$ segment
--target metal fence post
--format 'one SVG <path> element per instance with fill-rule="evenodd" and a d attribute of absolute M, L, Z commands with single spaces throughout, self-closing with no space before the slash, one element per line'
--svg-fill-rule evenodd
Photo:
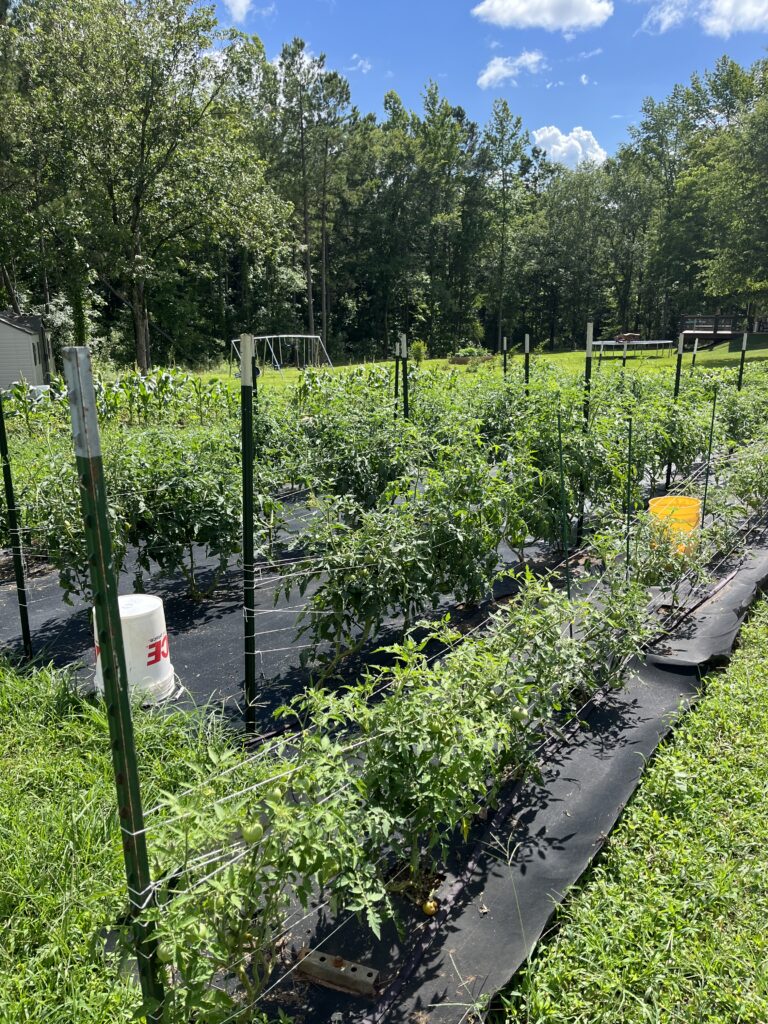
<path fill-rule="evenodd" d="M 565 568 L 566 586 L 566 591 L 569 602 L 572 598 L 571 588 L 570 559 L 569 549 L 570 545 L 570 525 L 568 517 L 565 489 L 563 455 L 562 426 L 562 418 L 561 409 L 558 408 L 557 418 L 558 428 L 559 476 L 559 482 L 561 513 L 561 529 Z M 573 618 L 569 617 L 569 635 L 573 640 Z"/>
<path fill-rule="evenodd" d="M 508 345 L 507 338 L 505 335 L 503 338 L 503 376 L 506 380 L 507 372 L 507 353 Z"/>
<path fill-rule="evenodd" d="M 711 469 L 712 450 L 714 437 L 718 392 L 718 386 L 715 382 L 711 422 L 708 445 L 707 463 L 702 504 L 702 509 L 701 526 L 704 526 Z"/>
<path fill-rule="evenodd" d="M 32 659 L 33 651 L 28 610 L 27 591 L 22 552 L 21 535 L 13 485 L 12 474 L 4 416 L 2 395 L 0 395 L 0 460 L 2 467 L 6 505 L 15 579 L 24 653 L 27 659 Z"/>
<path fill-rule="evenodd" d="M 400 365 L 400 355 L 401 339 L 402 335 L 399 335 L 395 344 L 394 371 L 394 419 L 397 419 L 399 404 L 399 387 Z"/>
<path fill-rule="evenodd" d="M 139 780 L 115 572 L 107 514 L 107 502 L 90 359 L 87 348 L 65 348 L 63 355 L 64 373 L 68 387 L 79 487 L 84 521 L 90 580 L 93 593 L 97 637 L 100 653 L 129 900 L 140 981 L 148 1020 L 159 1023 L 162 1017 L 163 990 L 153 926 L 141 921 L 140 915 L 152 901 L 153 893 L 149 869 Z"/>
<path fill-rule="evenodd" d="M 243 597 L 245 678 L 244 687 L 246 733 L 255 732 L 256 675 L 254 518 L 254 479 L 253 408 L 254 374 L 254 343 L 252 335 L 244 334 L 240 336 L 241 374 L 241 425 L 243 510 L 242 517 L 243 551 Z"/>
<path fill-rule="evenodd" d="M 682 366 L 684 343 L 684 334 L 680 333 L 678 340 L 676 371 L 673 398 L 673 402 L 677 402 L 680 389 L 681 374 Z M 665 490 L 669 489 L 671 482 L 672 469 L 671 452 L 667 467 Z"/>
<path fill-rule="evenodd" d="M 737 390 L 741 391 L 743 383 L 743 377 L 747 348 L 748 336 L 748 332 L 743 332 L 739 370 L 737 386 Z"/>
<path fill-rule="evenodd" d="M 584 399 L 583 412 L 585 424 L 588 422 L 590 409 L 591 381 L 592 373 L 593 351 L 593 322 L 589 321 L 587 325 L 586 350 L 584 381 Z"/>
<path fill-rule="evenodd" d="M 402 371 L 403 397 L 403 414 L 406 421 L 409 417 L 409 392 L 408 369 L 408 350 L 407 337 L 404 333 L 400 335 L 401 347 Z"/>
<path fill-rule="evenodd" d="M 529 394 L 530 357 L 530 335 L 526 333 L 524 343 L 524 375 L 526 398 Z"/>
<path fill-rule="evenodd" d="M 632 468 L 633 422 L 632 417 L 628 417 L 628 443 L 627 466 L 626 509 L 626 579 L 630 578 L 631 528 L 632 496 Z"/>

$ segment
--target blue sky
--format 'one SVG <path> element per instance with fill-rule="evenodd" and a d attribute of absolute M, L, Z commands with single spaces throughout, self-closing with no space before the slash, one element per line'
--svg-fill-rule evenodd
<path fill-rule="evenodd" d="M 425 83 L 433 78 L 447 98 L 483 124 L 495 97 L 504 96 L 550 155 L 572 165 L 583 157 L 600 159 L 627 138 L 627 126 L 637 119 L 643 97 L 664 98 L 676 82 L 687 82 L 693 71 L 707 69 L 724 53 L 745 65 L 768 54 L 768 0 L 387 0 L 218 0 L 221 22 L 261 36 L 270 59 L 294 36 L 302 36 L 313 53 L 326 53 L 328 65 L 344 72 L 351 84 L 353 102 L 363 111 L 381 113 L 384 94 L 395 89 L 408 107 L 418 108 Z"/>

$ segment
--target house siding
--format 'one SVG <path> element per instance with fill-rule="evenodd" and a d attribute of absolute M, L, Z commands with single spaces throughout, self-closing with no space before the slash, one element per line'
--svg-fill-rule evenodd
<path fill-rule="evenodd" d="M 0 388 L 6 388 L 23 377 L 30 384 L 39 385 L 44 383 L 44 366 L 40 356 L 41 341 L 38 335 L 30 333 L 0 320 Z M 33 344 L 37 346 L 37 360 L 33 352 Z"/>

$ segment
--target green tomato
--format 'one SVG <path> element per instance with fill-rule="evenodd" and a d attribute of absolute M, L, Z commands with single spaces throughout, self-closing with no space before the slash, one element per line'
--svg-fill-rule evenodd
<path fill-rule="evenodd" d="M 163 963 L 169 963 L 173 962 L 175 955 L 175 948 L 173 944 L 169 942 L 162 942 L 158 944 L 157 951 L 158 959 Z"/>
<path fill-rule="evenodd" d="M 322 872 L 324 880 L 327 881 L 336 876 L 340 870 L 340 866 L 336 860 L 330 859 L 323 866 Z"/>
<path fill-rule="evenodd" d="M 249 844 L 255 844 L 261 841 L 265 832 L 262 824 L 258 821 L 246 823 L 241 830 L 243 840 Z"/>

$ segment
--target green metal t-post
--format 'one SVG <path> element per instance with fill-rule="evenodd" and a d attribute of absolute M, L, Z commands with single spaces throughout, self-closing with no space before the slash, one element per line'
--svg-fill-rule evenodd
<path fill-rule="evenodd" d="M 705 521 L 708 491 L 711 468 L 711 460 L 716 418 L 717 401 L 718 393 L 718 384 L 715 382 L 711 422 L 708 446 L 707 463 L 702 504 L 702 510 L 701 525 L 703 529 Z"/>
<path fill-rule="evenodd" d="M 243 501 L 242 529 L 243 557 L 243 595 L 245 675 L 244 688 L 246 733 L 255 732 L 256 680 L 255 592 L 254 521 L 254 479 L 253 409 L 254 375 L 254 343 L 252 335 L 244 334 L 240 336 L 241 376 L 242 485 Z"/>
<path fill-rule="evenodd" d="M 400 336 L 399 334 L 395 346 L 395 351 L 394 368 L 395 372 L 394 387 L 394 418 L 397 419 L 399 403 L 399 384 L 400 362 Z"/>
<path fill-rule="evenodd" d="M 699 339 L 697 335 L 694 340 L 694 346 L 692 356 L 691 368 L 690 369 L 691 375 L 693 374 L 695 367 L 698 349 Z"/>
<path fill-rule="evenodd" d="M 627 468 L 626 509 L 626 578 L 629 579 L 630 575 L 630 548 L 631 526 L 632 484 L 632 440 L 633 422 L 631 416 L 628 419 L 628 445 Z"/>
<path fill-rule="evenodd" d="M 26 584 L 22 553 L 21 536 L 15 499 L 3 406 L 2 394 L 0 397 L 0 460 L 2 468 L 10 538 L 24 653 L 27 659 L 33 658 L 33 650 L 29 620 Z"/>
<path fill-rule="evenodd" d="M 107 513 L 107 501 L 89 350 L 80 347 L 63 349 L 64 374 L 68 387 L 78 479 L 84 522 L 90 582 L 93 594 L 97 636 L 106 704 L 131 917 L 141 985 L 147 1019 L 155 1024 L 161 1021 L 164 996 L 153 925 L 142 922 L 141 913 L 152 903 L 153 893 L 149 868 L 122 632 L 117 591 L 117 575 L 113 559 Z"/>
<path fill-rule="evenodd" d="M 684 336 L 681 332 L 678 339 L 677 361 L 673 400 L 676 404 L 679 395 L 683 355 L 684 341 Z M 671 455 L 667 467 L 665 489 L 668 491 L 671 483 L 672 467 Z"/>
<path fill-rule="evenodd" d="M 591 385 L 593 354 L 593 333 L 594 325 L 590 320 L 587 324 L 586 351 L 584 381 L 584 400 L 583 411 L 585 426 L 588 423 L 590 410 Z"/>
<path fill-rule="evenodd" d="M 503 376 L 506 381 L 507 375 L 507 354 L 508 344 L 506 335 L 503 339 Z"/>
<path fill-rule="evenodd" d="M 408 370 L 408 348 L 406 334 L 400 335 L 401 347 L 402 370 L 403 386 L 403 414 L 406 421 L 409 417 L 409 393 Z"/>
<path fill-rule="evenodd" d="M 561 521 L 562 541 L 564 553 L 566 582 L 566 591 L 569 602 L 571 601 L 571 581 L 569 557 L 570 537 L 569 539 L 570 528 L 567 511 L 565 489 L 564 476 L 561 410 L 558 409 L 557 417 L 558 427 L 559 462 L 559 478 L 561 513 Z M 573 640 L 573 621 L 571 616 L 569 620 L 569 633 Z"/>
<path fill-rule="evenodd" d="M 524 343 L 524 372 L 525 388 L 526 398 L 529 394 L 530 358 L 530 335 L 526 333 Z"/>
<path fill-rule="evenodd" d="M 741 391 L 743 383 L 743 378 L 747 347 L 748 337 L 748 333 L 744 332 L 742 340 L 741 352 L 739 369 L 737 386 L 737 390 Z"/>

